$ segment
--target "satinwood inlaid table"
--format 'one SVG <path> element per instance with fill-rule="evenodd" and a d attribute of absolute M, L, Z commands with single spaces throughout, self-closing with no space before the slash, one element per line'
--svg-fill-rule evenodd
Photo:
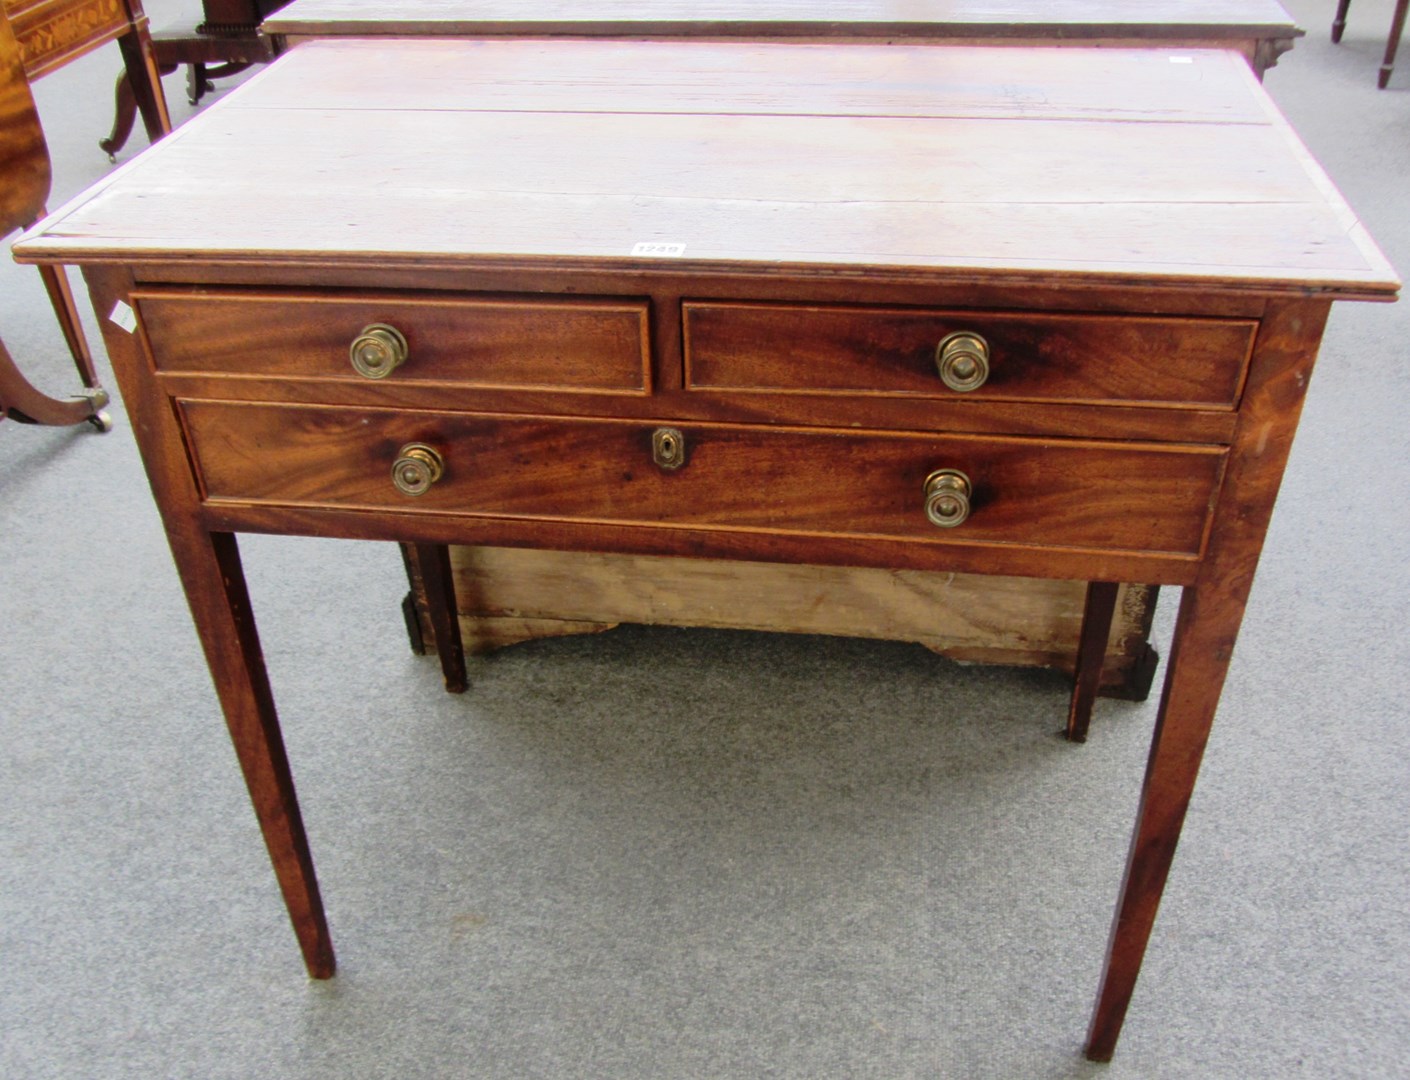
<path fill-rule="evenodd" d="M 239 531 L 462 544 L 1158 583 L 1184 587 L 1167 678 L 1086 1052 L 1111 1056 L 1139 968 L 1221 690 L 1330 303 L 1395 298 L 1399 281 L 1235 52 L 434 40 L 306 44 L 20 239 L 21 260 L 82 265 L 268 848 L 311 975 L 331 976 L 334 957 L 236 549 Z"/>

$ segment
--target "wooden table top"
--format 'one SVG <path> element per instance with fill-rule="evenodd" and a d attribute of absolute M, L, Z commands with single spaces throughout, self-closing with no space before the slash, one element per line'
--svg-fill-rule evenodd
<path fill-rule="evenodd" d="M 553 0 L 526 5 L 524 0 L 374 0 L 294 0 L 263 24 L 267 33 L 297 35 L 440 34 L 462 36 L 502 34 L 645 35 L 690 33 L 755 37 L 796 32 L 799 25 L 839 34 L 983 36 L 1108 36 L 1123 29 L 1135 38 L 1177 38 L 1196 29 L 1210 35 L 1221 32 L 1292 38 L 1302 33 L 1276 0 L 617 0 L 608 6 L 596 0 Z"/>
<path fill-rule="evenodd" d="M 1388 299 L 1399 289 L 1396 275 L 1236 53 L 1219 51 L 1101 50 L 427 39 L 379 43 L 343 40 L 304 44 L 28 233 L 15 247 L 22 261 L 84 263 L 168 260 L 324 266 L 560 266 L 640 269 L 653 264 L 762 272 L 898 274 L 1003 285 L 1062 280 Z"/>

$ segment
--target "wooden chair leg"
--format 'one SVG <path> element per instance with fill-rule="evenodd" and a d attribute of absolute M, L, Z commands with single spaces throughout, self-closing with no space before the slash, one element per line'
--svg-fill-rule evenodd
<path fill-rule="evenodd" d="M 1099 686 L 1119 588 L 1117 583 L 1089 581 L 1075 667 L 1075 681 L 1065 736 L 1072 742 L 1085 742 L 1095 699 Z"/>
<path fill-rule="evenodd" d="M 1351 0 L 1339 0 L 1331 28 L 1331 39 L 1333 43 L 1339 43 L 1342 38 L 1345 26 L 1347 12 Z"/>
<path fill-rule="evenodd" d="M 453 575 L 448 546 L 435 544 L 404 544 L 403 549 L 409 572 L 420 578 L 446 690 L 452 693 L 464 693 L 468 684 Z"/>
<path fill-rule="evenodd" d="M 1410 0 L 1398 0 L 1394 13 L 1385 56 L 1378 75 L 1378 86 L 1381 90 L 1387 87 L 1393 70 L 1395 58 L 1407 19 L 1407 11 L 1410 11 Z"/>

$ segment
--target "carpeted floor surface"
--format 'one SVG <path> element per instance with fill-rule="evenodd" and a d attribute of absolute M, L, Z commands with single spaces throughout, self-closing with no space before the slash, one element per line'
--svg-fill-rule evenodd
<path fill-rule="evenodd" d="M 119 403 L 112 435 L 0 424 L 0 1077 L 150 1077 L 1071 1078 L 1396 1077 L 1410 1074 L 1410 726 L 1398 679 L 1408 669 L 1410 304 L 1336 307 L 1196 797 L 1116 1061 L 1102 1068 L 1079 1057 L 1156 705 L 1101 701 L 1087 746 L 1056 739 L 1067 687 L 1055 674 L 956 666 L 910 645 L 835 639 L 638 628 L 516 647 L 472 663 L 469 695 L 444 695 L 434 660 L 409 654 L 397 607 L 405 585 L 393 547 L 252 537 L 241 544 L 342 967 L 327 985 L 305 979 Z M 1375 90 L 1390 0 L 1356 0 L 1343 44 L 1327 42 L 1333 2 L 1291 2 L 1308 35 L 1270 74 L 1266 85 L 1396 265 L 1410 270 L 1410 52 L 1388 90 Z M 116 51 L 102 51 L 37 84 L 55 167 L 55 205 L 99 177 Z M 35 381 L 55 394 L 77 385 L 34 271 L 0 264 L 0 333 Z M 189 0 L 148 0 L 155 25 L 173 19 Z M 175 112 L 189 116 L 178 77 L 166 84 Z M 1163 599 L 1157 637 L 1167 639 L 1174 590 Z"/>

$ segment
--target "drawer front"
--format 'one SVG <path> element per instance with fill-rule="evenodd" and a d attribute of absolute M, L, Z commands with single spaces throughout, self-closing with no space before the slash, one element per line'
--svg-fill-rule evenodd
<path fill-rule="evenodd" d="M 158 370 L 171 372 L 367 381 L 350 363 L 351 346 L 369 326 L 390 326 L 406 340 L 406 359 L 381 380 L 389 384 L 440 384 L 486 388 L 527 388 L 643 394 L 649 389 L 649 305 L 644 299 L 558 300 L 503 298 L 437 298 L 327 294 L 269 295 L 226 292 L 202 294 L 137 294 L 136 305 Z"/>
<path fill-rule="evenodd" d="M 654 463 L 652 422 L 584 420 L 184 401 L 181 407 L 206 499 L 350 509 L 420 511 L 491 517 L 901 539 L 925 543 L 1013 544 L 1055 548 L 1199 554 L 1224 455 L 1221 448 L 1143 444 L 770 428 L 748 425 L 684 425 L 685 462 L 674 470 Z M 937 528 L 925 516 L 923 486 L 933 470 L 958 469 L 972 481 L 972 513 L 958 528 Z M 392 465 L 410 444 L 429 445 L 444 461 L 443 475 L 422 495 L 406 496 L 392 484 Z"/>
<path fill-rule="evenodd" d="M 684 303 L 687 384 L 691 389 L 862 394 L 955 399 L 1235 408 L 1240 394 L 1257 326 L 1253 320 L 949 311 L 778 304 L 688 302 Z M 947 337 L 977 334 L 987 346 L 988 378 L 975 389 L 954 390 L 941 379 L 936 354 Z"/>

